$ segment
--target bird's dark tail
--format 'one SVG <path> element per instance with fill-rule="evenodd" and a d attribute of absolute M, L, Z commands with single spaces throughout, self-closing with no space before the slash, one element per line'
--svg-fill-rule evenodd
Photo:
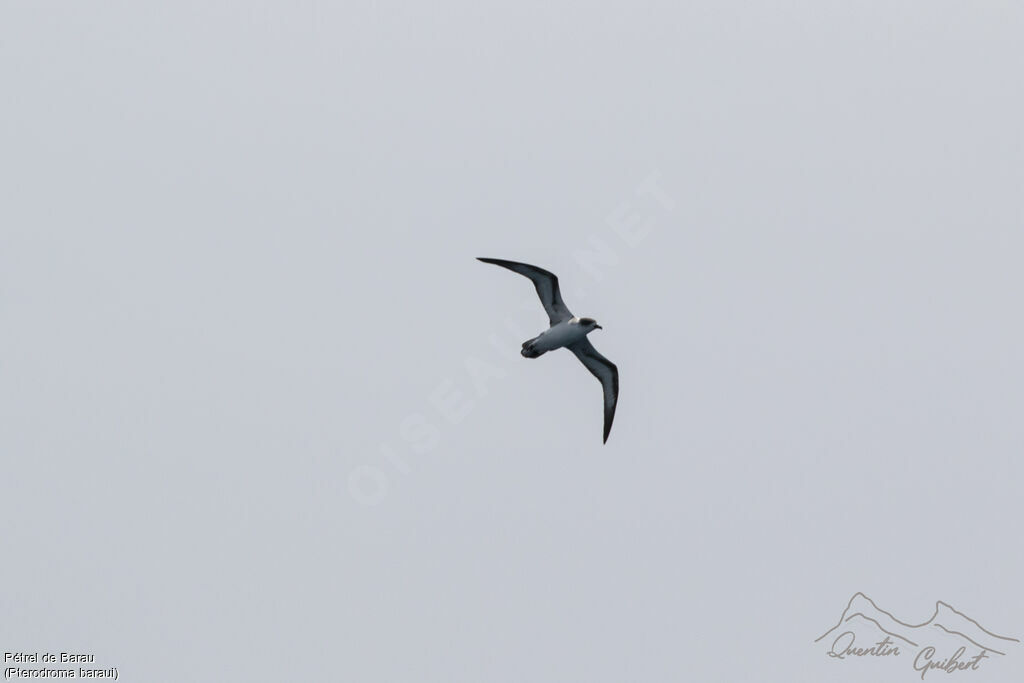
<path fill-rule="evenodd" d="M 528 358 L 536 358 L 545 353 L 545 351 L 539 351 L 535 348 L 534 343 L 537 338 L 532 338 L 522 343 L 521 356 Z"/>

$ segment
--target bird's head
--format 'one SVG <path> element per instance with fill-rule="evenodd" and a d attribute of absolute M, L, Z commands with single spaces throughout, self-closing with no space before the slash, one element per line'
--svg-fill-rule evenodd
<path fill-rule="evenodd" d="M 588 333 L 595 329 L 604 329 L 592 318 L 583 317 L 578 319 L 578 324 L 584 328 Z"/>

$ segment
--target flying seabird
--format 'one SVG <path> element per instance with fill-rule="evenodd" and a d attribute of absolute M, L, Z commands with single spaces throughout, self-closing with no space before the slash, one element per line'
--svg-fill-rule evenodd
<path fill-rule="evenodd" d="M 549 351 L 564 347 L 572 351 L 583 364 L 602 384 L 604 399 L 604 420 L 603 443 L 607 442 L 616 409 L 618 390 L 618 371 L 616 365 L 599 353 L 587 338 L 587 334 L 596 329 L 603 329 L 594 319 L 574 316 L 565 305 L 561 297 L 557 276 L 546 270 L 527 264 L 505 260 L 478 257 L 479 261 L 500 266 L 529 278 L 533 283 L 543 306 L 548 315 L 551 327 L 537 336 L 522 343 L 521 355 L 527 358 L 536 358 Z"/>

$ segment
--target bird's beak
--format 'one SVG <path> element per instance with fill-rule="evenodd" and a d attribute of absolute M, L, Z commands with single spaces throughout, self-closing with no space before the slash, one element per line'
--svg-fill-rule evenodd
<path fill-rule="evenodd" d="M 602 329 L 604 328 L 600 325 L 595 325 L 595 329 Z"/>

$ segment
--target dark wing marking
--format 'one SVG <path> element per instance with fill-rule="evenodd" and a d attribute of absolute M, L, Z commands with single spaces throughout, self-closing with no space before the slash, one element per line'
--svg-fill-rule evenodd
<path fill-rule="evenodd" d="M 569 311 L 562 300 L 557 276 L 546 270 L 530 265 L 506 260 L 486 258 L 478 258 L 479 261 L 500 266 L 529 278 L 533 283 L 542 304 L 549 317 L 549 321 L 551 326 L 572 318 L 573 314 Z"/>
<path fill-rule="evenodd" d="M 617 366 L 598 352 L 585 336 L 583 339 L 567 347 L 571 350 L 584 365 L 602 384 L 604 399 L 604 443 L 606 443 L 611 429 L 616 409 L 619 387 Z"/>

